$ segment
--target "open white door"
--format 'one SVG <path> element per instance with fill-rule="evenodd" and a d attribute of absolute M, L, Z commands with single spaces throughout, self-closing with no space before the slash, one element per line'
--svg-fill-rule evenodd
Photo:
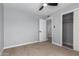
<path fill-rule="evenodd" d="M 42 19 L 40 19 L 39 22 L 39 41 L 42 42 L 47 40 L 46 37 L 46 20 Z"/>

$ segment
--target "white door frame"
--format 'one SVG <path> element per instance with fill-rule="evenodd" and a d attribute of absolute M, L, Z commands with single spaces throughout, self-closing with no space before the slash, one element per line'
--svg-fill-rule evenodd
<path fill-rule="evenodd" d="M 61 16 L 61 21 L 62 23 L 63 19 L 62 16 L 65 14 L 67 14 L 71 12 L 75 12 L 74 11 L 79 9 L 79 8 L 74 8 L 76 9 L 71 10 L 61 13 L 60 18 Z M 60 45 L 63 46 L 63 41 L 62 43 L 63 37 L 62 39 L 63 33 L 62 35 L 63 29 L 62 31 L 63 27 L 63 24 L 61 23 L 61 35 Z M 74 40 L 74 31 L 75 30 L 73 30 L 73 42 Z M 74 27 L 75 26 L 73 26 L 73 27 L 73 29 L 75 28 Z M 74 22 L 73 23 L 73 24 L 74 25 Z M 73 20 L 74 21 L 74 18 Z"/>
<path fill-rule="evenodd" d="M 52 36 L 51 34 L 52 39 L 50 40 L 52 40 L 51 44 L 53 41 L 53 16 L 50 17 L 45 20 L 48 21 L 46 20 L 51 20 L 51 25 L 52 29 L 51 27 L 52 32 Z"/>

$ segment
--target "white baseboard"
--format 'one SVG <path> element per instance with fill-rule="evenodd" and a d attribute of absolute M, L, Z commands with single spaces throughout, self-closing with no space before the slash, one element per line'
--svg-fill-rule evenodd
<path fill-rule="evenodd" d="M 51 43 L 58 46 L 63 46 L 61 44 L 54 42 Z"/>
<path fill-rule="evenodd" d="M 6 49 L 16 47 L 20 46 L 25 45 L 31 44 L 39 42 L 40 41 L 35 41 L 31 42 L 27 42 L 22 44 L 14 45 L 6 47 L 3 48 Z"/>

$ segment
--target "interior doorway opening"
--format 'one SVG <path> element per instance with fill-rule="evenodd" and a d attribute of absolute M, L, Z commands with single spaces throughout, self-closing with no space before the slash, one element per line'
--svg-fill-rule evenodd
<path fill-rule="evenodd" d="M 63 37 L 62 35 L 63 39 L 63 42 L 62 40 L 63 43 L 62 42 L 63 45 L 63 46 L 73 49 L 73 12 L 72 12 L 62 15 L 63 24 L 62 22 L 63 26 L 63 29 L 62 27 L 63 33 Z"/>
<path fill-rule="evenodd" d="M 52 20 L 50 19 L 49 18 L 46 22 L 46 36 L 48 40 L 48 42 L 51 42 L 52 44 Z"/>

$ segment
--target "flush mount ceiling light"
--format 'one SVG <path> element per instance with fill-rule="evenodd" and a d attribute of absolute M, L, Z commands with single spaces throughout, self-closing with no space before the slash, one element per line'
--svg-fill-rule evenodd
<path fill-rule="evenodd" d="M 44 2 L 43 6 L 47 6 L 46 2 L 45 4 Z"/>
<path fill-rule="evenodd" d="M 58 3 L 42 3 L 42 5 L 39 9 L 40 12 L 45 6 L 58 6 Z"/>

